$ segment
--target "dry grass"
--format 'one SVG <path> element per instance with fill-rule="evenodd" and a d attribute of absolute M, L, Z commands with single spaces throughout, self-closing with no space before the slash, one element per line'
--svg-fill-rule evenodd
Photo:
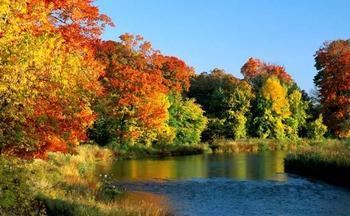
<path fill-rule="evenodd" d="M 86 145 L 78 148 L 76 154 L 64 154 L 54 153 L 50 154 L 47 161 L 41 160 L 36 160 L 27 167 L 31 171 L 30 183 L 35 189 L 39 195 L 40 199 L 53 211 L 61 212 L 62 214 L 75 215 L 156 215 L 169 215 L 168 209 L 162 205 L 141 200 L 138 202 L 128 202 L 119 197 L 123 192 L 116 188 L 112 190 L 112 195 L 108 195 L 108 199 L 104 197 L 106 193 L 102 193 L 105 185 L 112 185 L 112 179 L 109 179 L 107 175 L 99 175 L 99 173 L 107 173 L 113 161 L 114 156 L 112 151 L 95 146 Z"/>
<path fill-rule="evenodd" d="M 289 154 L 285 160 L 286 171 L 322 180 L 339 185 L 350 187 L 350 151 L 349 144 L 345 141 L 333 140 L 329 140 L 323 142 L 318 145 L 311 146 Z"/>
<path fill-rule="evenodd" d="M 308 146 L 309 142 L 300 139 L 296 141 L 286 140 L 259 139 L 250 139 L 236 140 L 221 139 L 214 140 L 210 146 L 214 153 L 239 152 L 249 152 L 268 151 L 289 150 L 293 151 L 303 146 Z"/>

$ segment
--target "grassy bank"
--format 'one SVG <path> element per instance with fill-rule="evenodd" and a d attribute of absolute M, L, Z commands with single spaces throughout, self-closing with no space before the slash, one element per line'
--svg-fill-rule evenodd
<path fill-rule="evenodd" d="M 11 158 L 1 159 L 3 165 L 0 174 L 1 179 L 0 184 L 0 215 L 90 215 L 169 215 L 170 213 L 166 207 L 142 201 L 130 203 L 124 200 L 126 193 L 123 188 L 117 187 L 112 180 L 104 173 L 108 173 L 109 168 L 115 157 L 112 151 L 94 146 L 87 145 L 78 147 L 75 154 L 61 154 L 53 153 L 49 154 L 47 160 L 37 160 L 26 162 Z"/>
<path fill-rule="evenodd" d="M 311 146 L 289 154 L 285 160 L 285 170 L 290 173 L 293 173 L 316 179 L 322 180 L 332 184 L 343 186 L 350 187 L 350 148 L 349 142 L 336 140 L 327 140 L 318 145 Z"/>
<path fill-rule="evenodd" d="M 148 147 L 140 145 L 129 146 L 125 148 L 121 148 L 113 149 L 117 158 L 120 159 L 130 159 L 141 158 L 152 157 L 159 158 L 163 157 L 180 156 L 189 155 L 202 154 L 211 150 L 207 144 L 199 144 L 197 145 L 185 145 L 181 146 L 177 145 L 156 146 Z"/>
<path fill-rule="evenodd" d="M 309 146 L 318 145 L 322 142 L 321 141 L 309 140 L 304 139 L 290 140 L 284 140 L 262 139 L 257 139 L 252 139 L 233 140 L 225 139 L 217 139 L 211 142 L 209 146 L 214 153 L 228 153 L 232 152 L 236 153 L 241 152 L 249 152 L 272 151 L 278 151 L 282 150 L 289 151 L 295 151 Z"/>

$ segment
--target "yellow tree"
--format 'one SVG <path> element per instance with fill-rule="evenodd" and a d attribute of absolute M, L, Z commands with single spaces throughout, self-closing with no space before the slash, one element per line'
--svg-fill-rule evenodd
<path fill-rule="evenodd" d="M 263 137 L 271 137 L 281 139 L 285 138 L 285 130 L 286 128 L 284 124 L 284 120 L 290 116 L 291 114 L 289 110 L 289 105 L 287 97 L 287 91 L 285 87 L 281 84 L 278 78 L 272 76 L 267 79 L 264 83 L 261 89 L 261 94 L 262 98 L 261 102 L 265 101 L 263 105 L 257 106 L 262 108 L 261 116 L 256 117 L 255 122 L 260 124 L 258 128 L 262 130 L 260 133 L 263 134 Z"/>
<path fill-rule="evenodd" d="M 50 15 L 53 8 L 39 1 L 31 5 L 29 1 L 5 1 L 1 1 L 0 14 L 1 18 L 0 23 L 0 143 L 1 152 L 19 155 L 25 157 L 42 156 L 48 151 L 67 151 L 70 146 L 75 146 L 80 141 L 85 139 L 85 130 L 92 124 L 94 116 L 89 107 L 91 97 L 99 92 L 100 88 L 96 81 L 103 69 L 99 63 L 92 60 L 86 62 L 86 57 L 92 52 L 86 46 L 79 49 L 67 42 L 59 32 L 53 30 Z"/>

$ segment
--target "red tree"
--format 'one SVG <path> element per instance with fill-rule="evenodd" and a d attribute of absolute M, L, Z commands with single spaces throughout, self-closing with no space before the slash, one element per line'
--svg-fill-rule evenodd
<path fill-rule="evenodd" d="M 258 76 L 265 76 L 267 77 L 271 76 L 275 76 L 279 78 L 282 81 L 286 83 L 290 83 L 292 80 L 291 76 L 286 72 L 284 67 L 276 65 L 270 64 L 265 63 L 258 59 L 253 58 L 249 58 L 247 62 L 245 63 L 241 69 L 241 73 L 244 75 L 245 79 L 250 79 L 254 78 Z"/>
<path fill-rule="evenodd" d="M 329 43 L 325 43 L 323 47 L 319 49 L 315 55 L 315 59 L 316 63 L 315 66 L 318 72 L 314 79 L 315 84 L 319 88 L 320 96 L 320 101 L 322 105 L 322 110 L 326 124 L 332 132 L 333 131 L 338 137 L 350 137 L 350 40 L 338 40 Z"/>

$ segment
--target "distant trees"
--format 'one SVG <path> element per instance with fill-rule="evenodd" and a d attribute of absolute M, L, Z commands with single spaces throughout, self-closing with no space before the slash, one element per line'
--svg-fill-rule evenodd
<path fill-rule="evenodd" d="M 327 43 L 316 52 L 315 57 L 316 62 L 315 66 L 318 72 L 314 79 L 315 84 L 318 88 L 320 96 L 320 101 L 322 108 L 322 113 L 326 124 L 331 132 L 337 136 L 343 138 L 350 137 L 350 40 L 339 40 Z"/>
<path fill-rule="evenodd" d="M 237 139 L 248 137 L 270 138 L 277 139 L 295 139 L 302 136 L 319 137 L 314 132 L 306 133 L 308 129 L 315 131 L 315 127 L 320 124 L 319 118 L 315 124 L 309 113 L 311 102 L 297 86 L 290 76 L 283 67 L 265 63 L 257 59 L 251 58 L 243 65 L 241 73 L 245 76 L 242 80 L 236 78 L 222 70 L 216 69 L 209 73 L 203 73 L 192 78 L 190 90 L 187 96 L 195 98 L 198 103 L 202 105 L 209 120 L 208 126 L 203 135 L 204 140 L 211 140 L 218 137 Z M 318 134 L 322 134 L 324 128 L 320 125 Z"/>
<path fill-rule="evenodd" d="M 218 136 L 220 137 L 233 138 L 237 139 L 246 137 L 247 133 L 246 125 L 247 119 L 247 113 L 249 110 L 251 105 L 251 101 L 254 96 L 250 85 L 246 81 L 242 81 L 223 71 L 224 70 L 215 69 L 210 74 L 204 73 L 201 74 L 192 78 L 190 90 L 187 96 L 195 98 L 198 103 L 202 105 L 209 119 L 208 127 L 203 136 L 207 139 L 211 139 Z"/>

